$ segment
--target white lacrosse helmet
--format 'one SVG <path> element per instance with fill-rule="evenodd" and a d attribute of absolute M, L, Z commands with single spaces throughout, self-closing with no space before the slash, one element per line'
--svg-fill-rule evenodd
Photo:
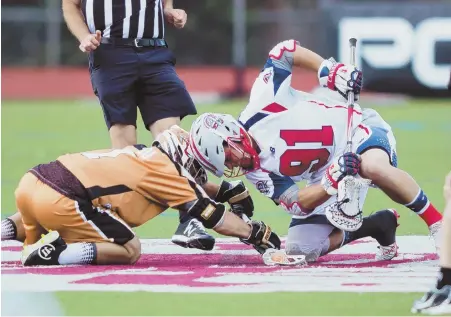
<path fill-rule="evenodd" d="M 189 145 L 189 136 L 188 132 L 175 125 L 159 134 L 153 144 L 158 146 L 173 160 L 185 168 L 199 185 L 203 185 L 208 181 L 205 169 L 197 162 L 192 154 Z"/>
<path fill-rule="evenodd" d="M 197 161 L 216 176 L 236 177 L 251 171 L 238 166 L 229 169 L 225 164 L 225 159 L 224 144 L 232 147 L 243 154 L 251 157 L 254 163 L 254 169 L 259 167 L 258 155 L 256 151 L 252 146 L 250 137 L 244 128 L 229 114 L 206 113 L 201 115 L 193 122 L 190 132 L 190 142 L 191 151 Z M 237 143 L 241 143 L 241 147 L 236 146 Z"/>

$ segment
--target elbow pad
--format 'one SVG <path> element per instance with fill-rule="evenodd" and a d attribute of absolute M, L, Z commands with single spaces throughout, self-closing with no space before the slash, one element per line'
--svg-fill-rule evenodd
<path fill-rule="evenodd" d="M 208 198 L 201 198 L 194 203 L 188 210 L 188 214 L 202 222 L 202 223 L 207 229 L 212 229 L 219 225 L 223 222 L 225 213 L 225 206 L 222 204 L 218 204 Z"/>
<path fill-rule="evenodd" d="M 279 197 L 278 201 L 279 203 L 286 212 L 292 215 L 301 216 L 305 216 L 311 213 L 312 210 L 311 210 L 304 208 L 299 204 L 298 200 L 298 196 L 299 188 L 296 186 L 298 185 L 294 185 L 289 188 Z"/>

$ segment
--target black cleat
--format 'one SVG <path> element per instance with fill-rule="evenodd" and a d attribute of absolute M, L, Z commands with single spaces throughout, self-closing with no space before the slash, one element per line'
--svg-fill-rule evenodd
<path fill-rule="evenodd" d="M 42 236 L 40 240 L 34 244 L 28 246 L 24 246 L 22 253 L 22 262 L 24 266 L 32 266 L 55 265 L 59 265 L 58 259 L 60 254 L 67 248 L 66 242 L 62 239 L 57 231 L 51 231 L 47 234 Z"/>
<path fill-rule="evenodd" d="M 172 238 L 172 242 L 176 244 L 185 248 L 194 248 L 202 250 L 212 250 L 214 246 L 215 242 L 215 238 L 206 232 L 205 228 L 199 220 L 192 218 L 182 223 L 180 223 L 175 233 Z"/>

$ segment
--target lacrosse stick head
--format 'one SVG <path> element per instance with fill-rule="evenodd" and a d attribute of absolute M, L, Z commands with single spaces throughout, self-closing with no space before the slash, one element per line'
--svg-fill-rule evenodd
<path fill-rule="evenodd" d="M 326 216 L 331 223 L 331 224 L 340 229 L 346 231 L 355 231 L 359 229 L 362 224 L 363 218 L 362 210 L 364 201 L 369 187 L 372 181 L 361 178 L 357 178 L 353 176 L 347 176 L 339 182 L 337 200 L 335 203 L 327 207 L 325 212 Z"/>
<path fill-rule="evenodd" d="M 338 187 L 337 201 L 342 203 L 341 208 L 344 214 L 349 217 L 353 217 L 358 215 L 358 214 L 362 213 L 363 205 L 364 200 L 371 181 L 366 179 L 354 177 L 355 176 L 346 176 L 339 182 Z"/>
<path fill-rule="evenodd" d="M 337 203 L 331 205 L 326 207 L 325 215 L 330 223 L 335 227 L 344 231 L 350 232 L 357 231 L 361 227 L 363 220 L 363 214 L 359 214 L 351 217 L 344 214 L 337 202 Z"/>
<path fill-rule="evenodd" d="M 304 255 L 288 255 L 285 250 L 271 249 L 267 249 L 262 256 L 263 261 L 265 265 L 272 266 L 280 265 L 283 266 L 304 266 L 308 264 Z"/>

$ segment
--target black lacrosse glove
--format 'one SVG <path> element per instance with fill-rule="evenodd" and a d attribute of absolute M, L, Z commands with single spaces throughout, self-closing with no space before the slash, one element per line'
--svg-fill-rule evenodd
<path fill-rule="evenodd" d="M 251 232 L 250 236 L 246 239 L 240 239 L 240 241 L 246 244 L 251 245 L 262 255 L 268 248 L 280 249 L 281 245 L 280 239 L 276 233 L 272 232 L 271 228 L 261 221 L 252 220 L 248 223 L 251 227 Z"/>
<path fill-rule="evenodd" d="M 223 180 L 220 185 L 218 192 L 214 200 L 218 202 L 223 203 L 228 202 L 231 208 L 232 212 L 239 216 L 239 218 L 243 214 L 250 218 L 253 216 L 254 206 L 253 201 L 247 189 L 244 184 L 241 180 L 229 182 Z"/>
<path fill-rule="evenodd" d="M 360 171 L 361 159 L 359 155 L 351 152 L 348 152 L 335 159 L 326 171 L 321 181 L 322 186 L 329 195 L 336 195 L 338 192 L 338 184 L 344 177 L 349 175 L 353 176 L 357 175 Z"/>
<path fill-rule="evenodd" d="M 351 88 L 352 88 L 353 93 L 356 95 L 360 95 L 363 84 L 363 74 L 361 70 L 357 68 L 356 68 L 352 71 L 351 76 L 351 78 L 352 79 L 348 80 L 348 87 Z"/>
<path fill-rule="evenodd" d="M 357 175 L 360 171 L 361 161 L 361 159 L 359 155 L 351 152 L 346 152 L 348 153 L 344 153 L 338 160 L 338 163 L 341 174 L 341 178 L 337 180 L 339 181 L 344 177 L 349 175 L 353 176 Z"/>

